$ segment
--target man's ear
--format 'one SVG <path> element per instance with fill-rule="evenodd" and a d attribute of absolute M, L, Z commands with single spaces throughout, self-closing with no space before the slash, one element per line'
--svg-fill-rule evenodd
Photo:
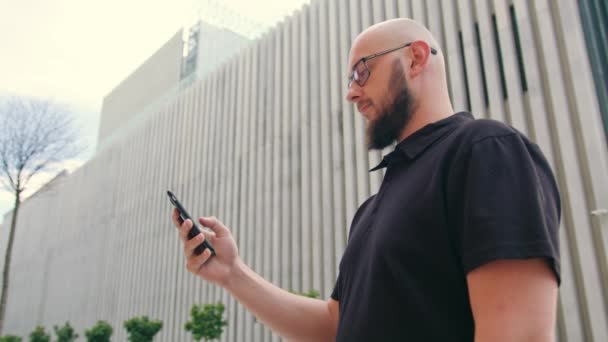
<path fill-rule="evenodd" d="M 426 42 L 418 40 L 420 41 L 415 41 L 411 44 L 410 49 L 411 64 L 410 65 L 410 75 L 412 78 L 418 76 L 425 68 L 431 53 L 429 45 Z"/>

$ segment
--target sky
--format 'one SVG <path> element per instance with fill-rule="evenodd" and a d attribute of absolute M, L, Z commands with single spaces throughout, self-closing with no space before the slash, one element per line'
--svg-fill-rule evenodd
<path fill-rule="evenodd" d="M 83 138 L 90 150 L 78 159 L 67 161 L 66 168 L 70 171 L 75 170 L 92 157 L 96 144 L 102 98 L 140 65 L 177 31 L 194 23 L 197 17 L 215 16 L 213 10 L 232 13 L 262 27 L 270 27 L 310 0 L 185 0 L 106 0 L 100 1 L 66 0 L 0 0 L 0 96 L 28 96 L 49 99 L 66 106 L 74 112 L 78 123 L 82 128 Z M 14 199 L 12 193 L 0 191 L 0 223 L 6 212 L 12 209 Z M 32 179 L 27 196 L 49 180 L 54 175 L 44 174 Z M 226 20 L 226 26 L 238 21 Z"/>

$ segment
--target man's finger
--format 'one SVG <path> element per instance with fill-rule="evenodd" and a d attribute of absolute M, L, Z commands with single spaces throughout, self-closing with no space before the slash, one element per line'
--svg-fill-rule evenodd
<path fill-rule="evenodd" d="M 200 217 L 199 222 L 204 226 L 209 228 L 215 233 L 218 238 L 224 237 L 229 235 L 230 233 L 227 227 L 225 227 L 221 221 L 214 217 Z"/>
<path fill-rule="evenodd" d="M 183 223 L 180 217 L 179 212 L 175 207 L 173 210 L 172 216 L 172 220 L 174 224 L 177 228 L 180 228 L 182 223 Z"/>
<path fill-rule="evenodd" d="M 211 253 L 209 249 L 205 249 L 205 251 L 199 255 L 197 256 L 193 256 L 187 259 L 186 266 L 189 272 L 196 274 L 197 274 L 200 269 L 203 265 L 209 258 L 211 255 Z"/>
<path fill-rule="evenodd" d="M 185 242 L 188 240 L 188 234 L 192 227 L 192 222 L 190 219 L 186 219 L 181 225 L 179 229 L 181 239 Z"/>
<path fill-rule="evenodd" d="M 198 234 L 198 235 L 189 240 L 185 241 L 184 246 L 184 252 L 186 257 L 189 258 L 194 255 L 194 251 L 204 240 L 205 242 L 205 236 L 202 234 Z"/>

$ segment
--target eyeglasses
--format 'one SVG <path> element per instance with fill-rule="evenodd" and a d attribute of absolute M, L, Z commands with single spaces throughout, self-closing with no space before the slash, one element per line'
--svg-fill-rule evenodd
<path fill-rule="evenodd" d="M 371 72 L 366 62 L 372 59 L 389 53 L 397 50 L 411 46 L 412 42 L 410 42 L 403 45 L 390 49 L 386 50 L 361 58 L 354 66 L 351 74 L 348 79 L 348 87 L 350 90 L 353 81 L 362 87 L 370 77 Z M 437 55 L 437 49 L 430 47 L 430 51 L 433 55 Z"/>

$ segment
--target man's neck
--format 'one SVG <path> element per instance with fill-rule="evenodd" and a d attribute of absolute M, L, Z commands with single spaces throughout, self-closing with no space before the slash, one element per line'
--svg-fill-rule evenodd
<path fill-rule="evenodd" d="M 448 117 L 455 113 L 453 109 L 450 104 L 449 106 L 442 106 L 445 108 L 439 109 L 435 108 L 434 110 L 426 110 L 422 108 L 417 109 L 413 115 L 410 121 L 404 129 L 401 134 L 398 141 L 402 141 L 420 129 L 432 123 L 439 121 Z"/>

